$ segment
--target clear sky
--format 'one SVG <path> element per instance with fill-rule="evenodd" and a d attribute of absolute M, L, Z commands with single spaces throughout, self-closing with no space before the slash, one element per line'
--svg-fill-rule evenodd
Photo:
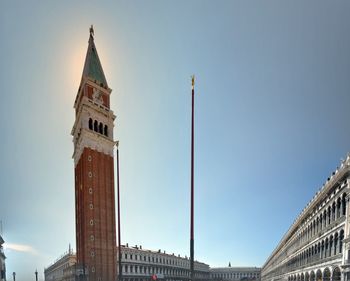
<path fill-rule="evenodd" d="M 111 106 L 117 116 L 114 134 L 120 142 L 122 221 L 122 242 L 189 256 L 190 135 L 190 75 L 196 74 L 195 227 L 195 258 L 212 266 L 261 266 L 299 213 L 350 150 L 349 106 L 350 102 L 350 1 L 165 1 L 112 1 L 108 2 L 86 1 L 0 1 L 0 127 L 1 137 L 0 156 L 0 218 L 3 222 L 3 236 L 7 244 L 7 278 L 11 279 L 12 272 L 17 271 L 17 281 L 33 279 L 36 267 L 43 280 L 43 270 L 68 249 L 69 242 L 75 248 L 74 191 L 71 129 L 74 121 L 73 103 L 78 89 L 87 48 L 90 24 L 94 24 L 96 45 L 109 85 L 112 89 Z"/>

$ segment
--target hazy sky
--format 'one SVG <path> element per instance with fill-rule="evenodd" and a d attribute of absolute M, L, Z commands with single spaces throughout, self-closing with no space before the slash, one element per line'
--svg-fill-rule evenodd
<path fill-rule="evenodd" d="M 78 89 L 88 44 L 89 26 L 94 23 L 96 45 L 108 83 L 112 89 L 111 106 L 117 116 L 113 133 L 120 142 L 122 219 L 122 242 L 189 256 L 190 135 L 190 75 L 196 74 L 195 229 L 195 258 L 212 266 L 261 266 L 299 213 L 350 150 L 349 106 L 350 102 L 350 1 L 156 1 L 114 1 L 99 3 L 95 1 L 0 1 L 0 125 L 1 137 L 0 156 L 0 218 L 3 222 L 3 236 L 7 244 L 7 279 L 16 271 L 18 281 L 34 279 L 34 272 L 37 267 L 42 281 L 44 268 L 66 251 L 70 242 L 75 249 L 73 146 L 70 134 L 74 119 L 73 103 Z"/>

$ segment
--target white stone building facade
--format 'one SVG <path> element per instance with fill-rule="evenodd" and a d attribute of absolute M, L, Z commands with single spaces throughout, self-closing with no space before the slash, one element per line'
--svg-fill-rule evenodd
<path fill-rule="evenodd" d="M 155 251 L 142 249 L 142 246 L 129 247 L 128 244 L 121 247 L 122 277 L 122 281 L 151 281 L 154 276 L 157 280 L 172 281 L 188 281 L 190 278 L 190 262 L 189 258 L 173 254 L 168 254 L 164 251 Z M 76 254 L 71 252 L 58 259 L 56 262 L 45 269 L 45 281 L 69 281 L 78 280 L 79 271 L 75 268 L 76 260 Z M 210 279 L 209 265 L 201 262 L 195 261 L 194 265 L 196 281 L 209 281 Z"/>
<path fill-rule="evenodd" d="M 3 239 L 0 234 L 0 281 L 6 281 L 6 271 L 5 260 L 6 258 L 3 249 L 4 240 Z"/>
<path fill-rule="evenodd" d="M 346 159 L 342 161 L 340 166 L 331 175 L 323 186 L 315 195 L 296 219 L 263 266 L 261 276 L 262 281 L 275 281 L 279 280 L 290 281 L 350 281 L 350 253 L 349 224 L 350 220 L 349 215 L 350 173 L 350 156 L 348 155 Z"/>
<path fill-rule="evenodd" d="M 121 247 L 122 263 L 122 279 L 126 281 L 149 281 L 152 276 L 156 274 L 157 279 L 169 281 L 185 281 L 190 279 L 190 259 L 187 257 L 181 257 L 180 255 L 170 254 L 160 250 L 154 251 L 142 249 L 142 246 L 130 247 L 127 245 Z M 195 279 L 201 281 L 205 281 L 210 279 L 209 265 L 201 262 L 195 261 L 194 265 Z"/>
<path fill-rule="evenodd" d="M 76 269 L 75 270 L 76 260 L 76 255 L 70 248 L 69 251 L 66 253 L 55 262 L 44 270 L 45 280 L 46 281 L 75 281 Z"/>
<path fill-rule="evenodd" d="M 256 280 L 256 281 L 260 280 L 261 268 L 255 267 L 234 267 L 228 266 L 230 267 L 224 267 L 210 268 L 210 274 L 211 280 L 218 281 L 230 281 L 251 280 Z"/>

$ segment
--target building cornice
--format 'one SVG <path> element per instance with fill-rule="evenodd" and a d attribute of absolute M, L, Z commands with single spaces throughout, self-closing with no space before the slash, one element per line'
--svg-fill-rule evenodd
<path fill-rule="evenodd" d="M 72 157 L 74 160 L 75 166 L 77 165 L 84 149 L 85 148 L 90 148 L 97 151 L 113 157 L 115 142 L 107 137 L 103 135 L 98 134 L 93 131 L 88 130 L 83 128 L 81 131 L 80 137 L 78 139 L 75 144 L 74 151 Z"/>

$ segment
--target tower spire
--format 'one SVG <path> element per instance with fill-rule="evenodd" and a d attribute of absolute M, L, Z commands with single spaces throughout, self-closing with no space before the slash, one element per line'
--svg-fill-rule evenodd
<path fill-rule="evenodd" d="M 88 78 L 93 82 L 105 88 L 108 88 L 108 86 L 104 73 L 99 57 L 97 51 L 94 41 L 94 28 L 92 24 L 89 30 L 89 31 L 89 34 L 90 32 L 88 44 L 89 43 L 84 65 L 83 74 L 82 73 L 83 78 Z"/>

